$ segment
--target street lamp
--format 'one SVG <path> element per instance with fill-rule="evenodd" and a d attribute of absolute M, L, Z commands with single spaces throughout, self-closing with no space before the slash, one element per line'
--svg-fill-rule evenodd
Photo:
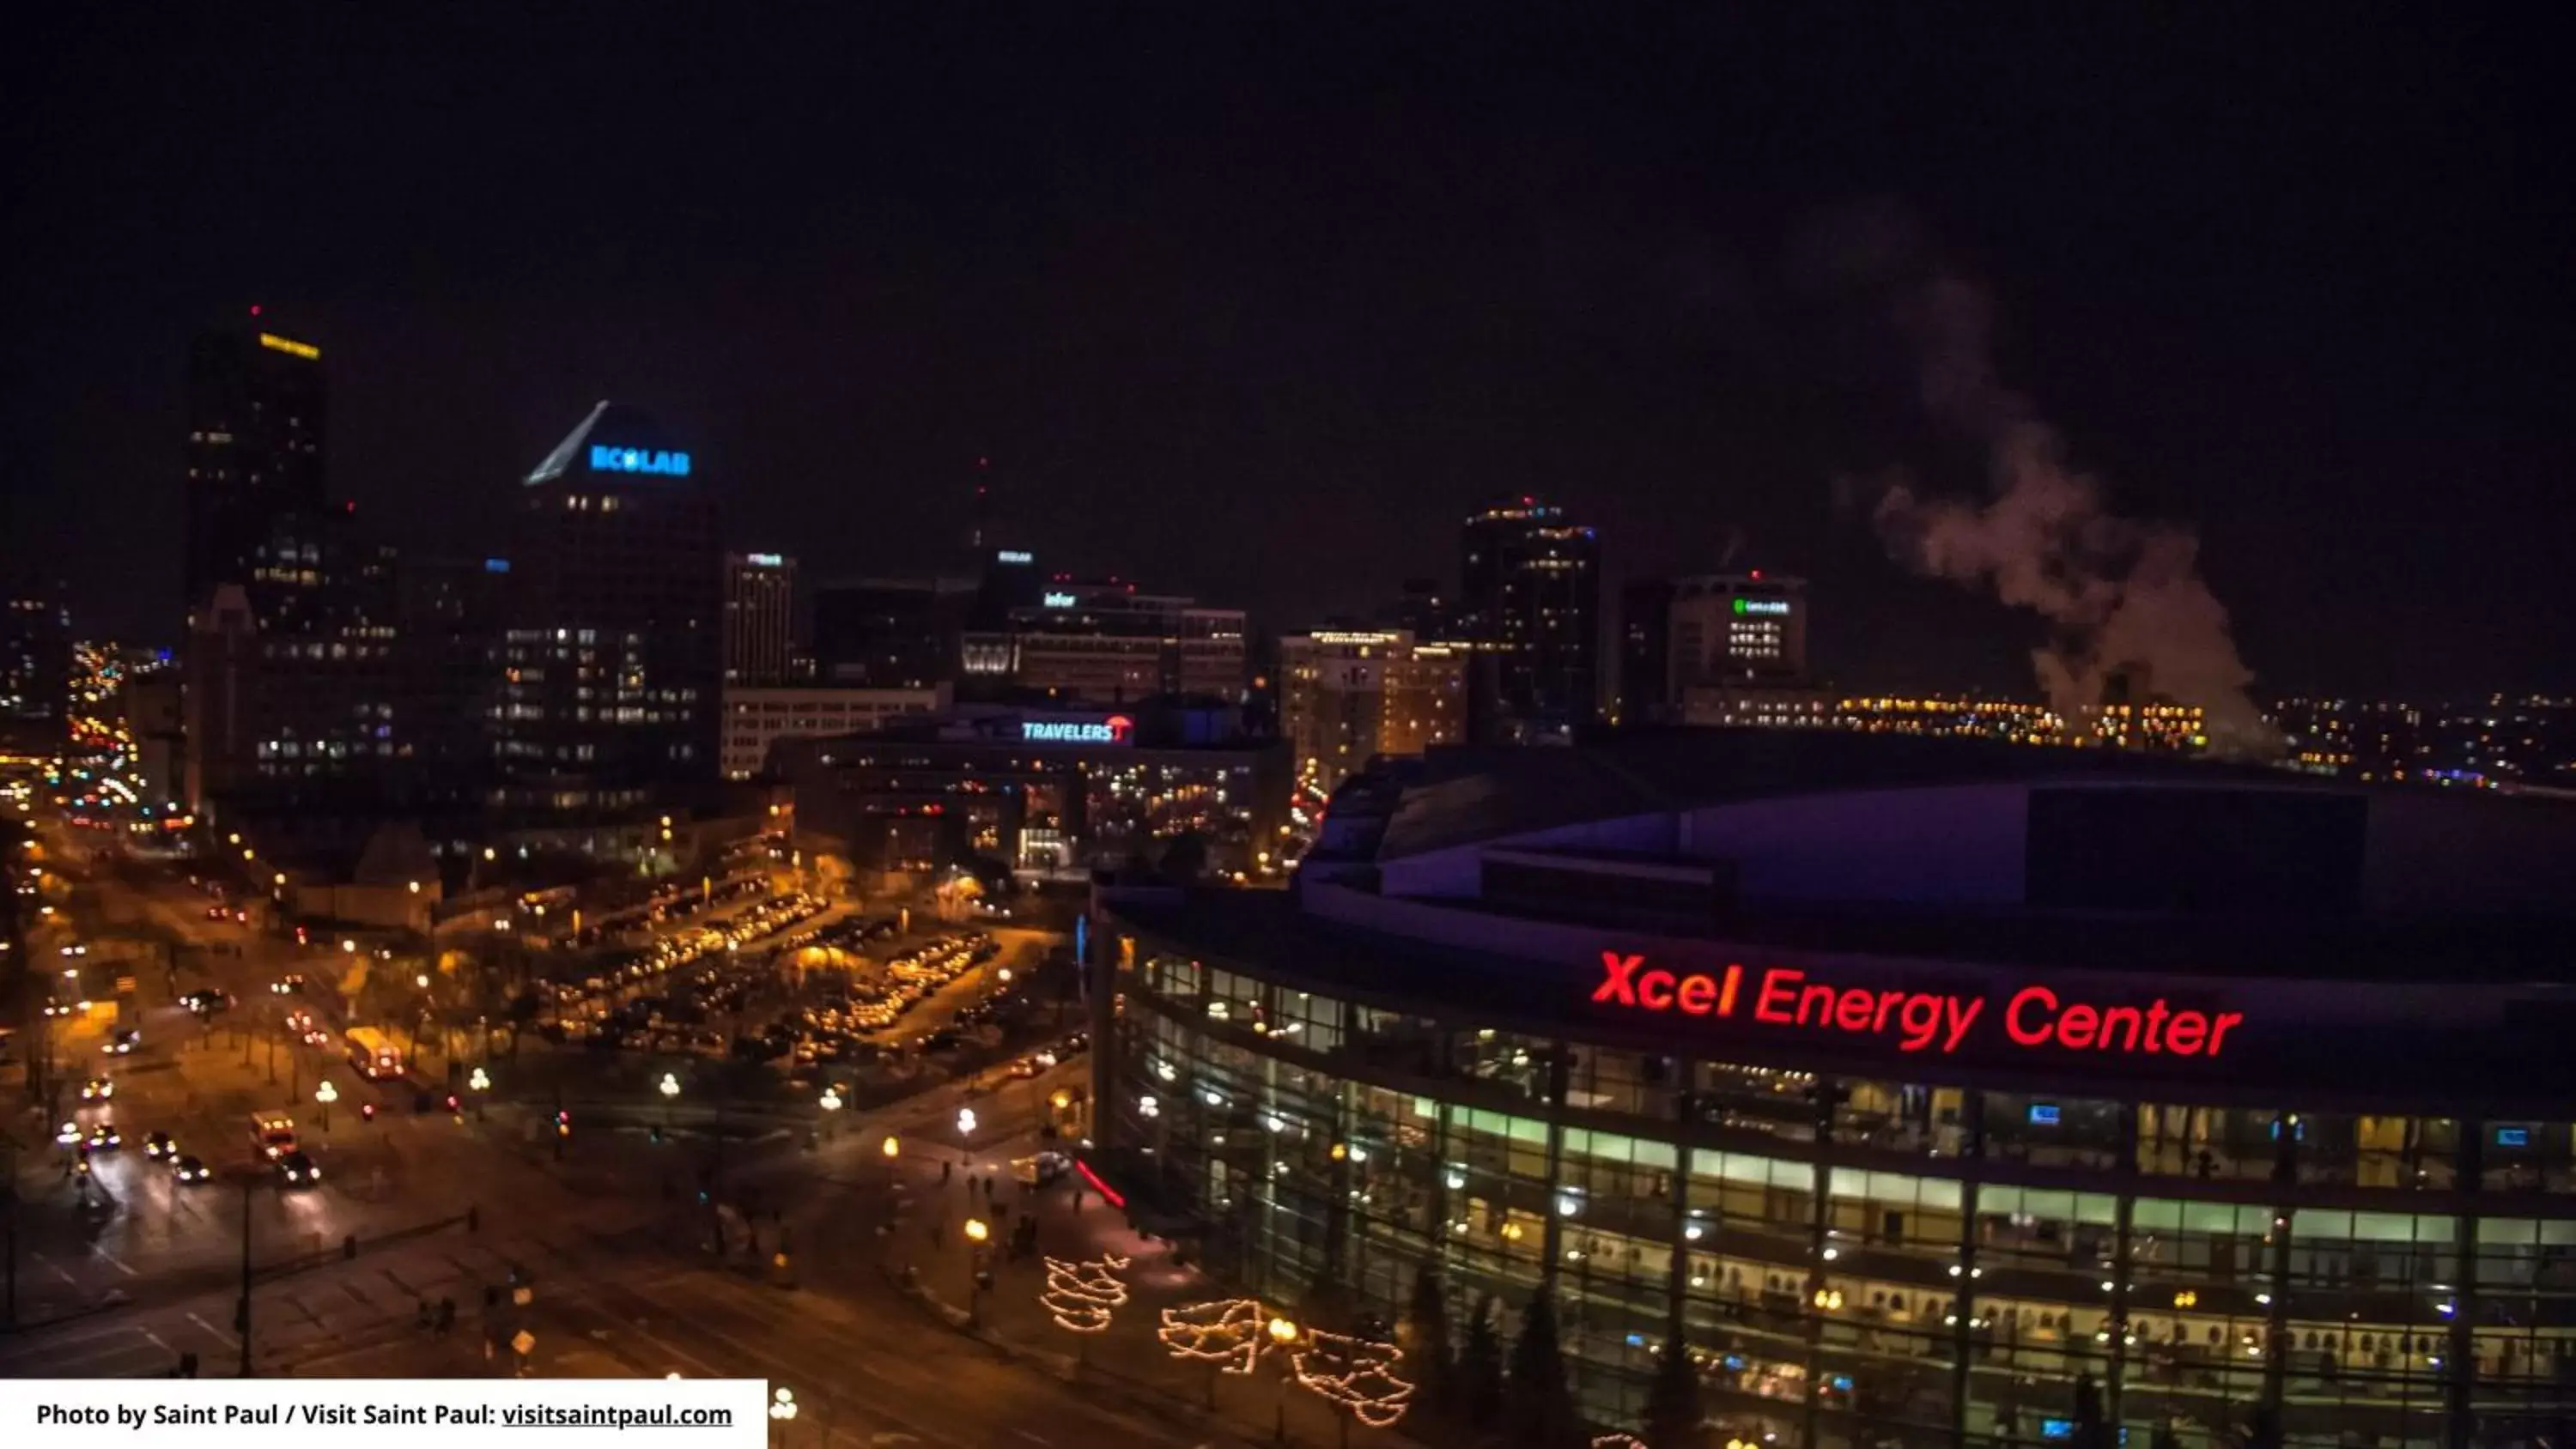
<path fill-rule="evenodd" d="M 318 1084 L 315 1093 L 315 1099 L 321 1108 L 322 1125 L 327 1135 L 329 1131 L 329 1106 L 338 1100 L 339 1094 L 335 1085 L 326 1078 Z"/>
<path fill-rule="evenodd" d="M 660 1080 L 657 1089 L 666 1101 L 666 1128 L 671 1125 L 675 1101 L 682 1088 L 675 1074 L 666 1072 Z"/>
<path fill-rule="evenodd" d="M 786 1435 L 786 1428 L 797 1416 L 799 1409 L 791 1390 L 785 1387 L 775 1389 L 772 1402 L 768 1408 L 768 1416 L 779 1427 L 779 1437 L 783 1445 Z"/>
<path fill-rule="evenodd" d="M 1284 1364 L 1279 1379 L 1275 1408 L 1274 1443 L 1284 1445 L 1288 1442 L 1285 1421 L 1285 1407 L 1288 1383 L 1294 1376 Z M 1298 1328 L 1294 1322 L 1280 1316 L 1272 1316 L 1267 1325 L 1267 1331 L 1272 1343 L 1284 1353 L 1298 1338 Z"/>
<path fill-rule="evenodd" d="M 478 1065 L 472 1071 L 468 1081 L 468 1087 L 475 1095 L 476 1114 L 478 1123 L 485 1120 L 484 1096 L 490 1089 L 492 1081 L 486 1070 Z"/>
<path fill-rule="evenodd" d="M 977 1113 L 970 1107 L 961 1107 L 958 1112 L 956 1122 L 961 1148 L 961 1164 L 972 1166 L 971 1144 L 970 1140 L 978 1125 Z"/>
<path fill-rule="evenodd" d="M 824 1115 L 825 1133 L 828 1138 L 831 1117 L 845 1106 L 844 1100 L 835 1086 L 827 1086 L 819 1098 L 818 1105 Z"/>

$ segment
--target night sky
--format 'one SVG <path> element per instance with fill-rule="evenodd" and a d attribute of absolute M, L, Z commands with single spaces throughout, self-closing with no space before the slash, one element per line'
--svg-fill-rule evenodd
<path fill-rule="evenodd" d="M 261 302 L 274 329 L 320 344 L 331 371 L 333 489 L 406 547 L 479 552 L 498 538 L 510 487 L 601 396 L 655 409 L 727 496 L 730 543 L 798 554 L 811 575 L 922 572 L 955 536 L 972 461 L 990 456 L 1014 539 L 1055 567 L 1144 578 L 1297 628 L 1389 598 L 1408 574 L 1455 579 L 1458 519 L 1490 494 L 1545 492 L 1602 529 L 1611 578 L 1711 568 L 1740 528 L 1744 564 L 1813 578 L 1819 665 L 1845 686 L 2029 688 L 2033 622 L 1960 586 L 1910 577 L 1851 500 L 1899 468 L 1927 489 L 1978 490 L 1977 454 L 1919 408 L 1904 300 L 1933 274 L 1980 284 L 1998 316 L 1995 368 L 2057 427 L 2121 513 L 2191 524 L 2258 688 L 2443 697 L 2576 685 L 2576 569 L 2570 566 L 2576 235 L 2557 47 L 2469 12 L 2401 24 L 2351 8 L 2119 22 L 2070 6 L 2058 31 L 1875 6 L 1797 31 L 1624 7 L 1392 9 L 1043 7 L 1025 24 L 833 31 L 780 28 L 767 7 L 441 7 L 475 22 L 404 27 L 352 6 L 350 29 L 267 31 L 239 10 L 54 6 L 0 64 L 6 123 L 5 561 L 67 574 L 82 631 L 172 640 L 179 612 L 181 386 L 189 332 Z"/>

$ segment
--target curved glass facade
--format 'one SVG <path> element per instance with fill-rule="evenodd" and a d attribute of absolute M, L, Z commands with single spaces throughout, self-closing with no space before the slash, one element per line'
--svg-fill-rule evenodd
<path fill-rule="evenodd" d="M 1424 1265 L 1439 1264 L 1458 1321 L 1488 1293 L 1513 1314 L 1543 1280 L 1557 1291 L 1570 1374 L 1585 1413 L 1602 1424 L 1634 1428 L 1676 1307 L 1716 1433 L 1789 1446 L 2038 1445 L 2068 1436 L 2078 1380 L 2092 1379 L 2133 1445 L 2215 1446 L 2259 1404 L 2276 1405 L 2293 1445 L 2559 1444 L 2576 1420 L 2576 1212 L 2569 1123 L 2310 1113 L 2294 1102 L 2222 1107 L 2046 1096 L 1730 1064 L 1485 1027 L 1464 1006 L 1410 1013 L 1296 989 L 1242 968 L 1163 952 L 1143 938 L 1120 955 L 1120 1009 L 1095 1133 L 1193 1226 L 1211 1269 L 1279 1302 L 1334 1282 L 1393 1320 Z"/>

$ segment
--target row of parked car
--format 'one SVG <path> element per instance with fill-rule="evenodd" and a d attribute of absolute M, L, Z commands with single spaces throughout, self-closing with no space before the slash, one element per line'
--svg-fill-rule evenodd
<path fill-rule="evenodd" d="M 792 927 L 822 912 L 825 903 L 799 893 L 778 897 L 720 923 L 679 932 L 620 959 L 582 981 L 558 983 L 540 1032 L 556 1040 L 589 1040 L 608 1035 L 640 1049 L 706 1050 L 703 1044 L 683 1039 L 665 1047 L 658 1044 L 659 1034 L 687 1023 L 652 1020 L 655 1015 L 673 1015 L 675 1006 L 702 1014 L 738 1008 L 740 988 L 704 962 L 739 951 L 740 946 Z M 694 967 L 699 969 L 672 995 L 619 999 L 626 993 Z M 733 991 L 730 1003 L 715 1001 L 710 992 Z M 719 1036 L 712 1049 L 721 1054 L 724 1044 Z"/>

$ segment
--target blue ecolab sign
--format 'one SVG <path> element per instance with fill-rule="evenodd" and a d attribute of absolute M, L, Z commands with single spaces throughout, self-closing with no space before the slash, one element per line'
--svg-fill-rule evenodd
<path fill-rule="evenodd" d="M 691 472 L 689 453 L 592 445 L 589 451 L 589 464 L 593 472 L 685 477 Z"/>

